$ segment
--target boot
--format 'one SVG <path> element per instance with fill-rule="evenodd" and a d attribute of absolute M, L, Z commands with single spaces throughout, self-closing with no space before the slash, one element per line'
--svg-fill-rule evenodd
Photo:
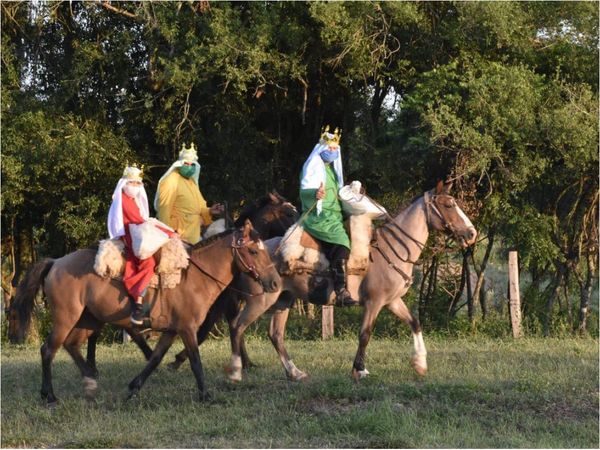
<path fill-rule="evenodd" d="M 130 319 L 132 324 L 136 326 L 140 326 L 143 325 L 144 318 L 143 311 L 143 305 L 140 303 L 136 303 L 134 302 L 132 306 L 132 311 Z"/>
<path fill-rule="evenodd" d="M 360 303 L 352 298 L 350 293 L 347 288 L 346 260 L 342 259 L 338 259 L 333 262 L 334 289 L 336 294 L 336 300 L 335 305 L 340 307 L 351 306 L 358 306 Z"/>

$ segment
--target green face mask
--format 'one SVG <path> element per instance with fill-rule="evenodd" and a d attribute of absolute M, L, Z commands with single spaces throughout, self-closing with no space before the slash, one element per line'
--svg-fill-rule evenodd
<path fill-rule="evenodd" d="M 195 172 L 196 168 L 194 165 L 184 165 L 180 167 L 179 168 L 179 172 L 182 176 L 186 178 L 190 178 Z"/>

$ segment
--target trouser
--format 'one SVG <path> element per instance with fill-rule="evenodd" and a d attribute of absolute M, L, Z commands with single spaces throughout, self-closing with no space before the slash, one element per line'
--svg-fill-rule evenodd
<path fill-rule="evenodd" d="M 343 289 L 347 289 L 346 268 L 346 263 L 350 255 L 350 251 L 346 246 L 321 241 L 323 251 L 331 264 L 333 274 L 334 288 L 335 292 L 338 293 Z"/>
<path fill-rule="evenodd" d="M 343 245 L 320 241 L 324 254 L 328 258 L 329 262 L 333 264 L 337 260 L 348 260 L 350 253 L 349 249 Z"/>

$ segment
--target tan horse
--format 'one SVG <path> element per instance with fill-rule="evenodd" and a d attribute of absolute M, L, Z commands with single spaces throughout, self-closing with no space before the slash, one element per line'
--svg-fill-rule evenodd
<path fill-rule="evenodd" d="M 426 244 L 430 230 L 439 230 L 450 234 L 465 248 L 474 243 L 477 233 L 473 225 L 448 192 L 450 187 L 440 182 L 435 189 L 416 199 L 410 206 L 376 230 L 375 237 L 370 253 L 370 266 L 358 289 L 360 300 L 364 310 L 358 348 L 353 367 L 353 378 L 359 379 L 369 375 L 364 363 L 366 350 L 376 319 L 382 308 L 386 307 L 401 320 L 411 327 L 414 345 L 412 364 L 418 374 L 423 375 L 427 372 L 427 353 L 418 319 L 411 314 L 402 299 L 411 286 L 413 268 Z M 229 378 L 234 381 L 241 381 L 242 371 L 240 350 L 243 343 L 243 334 L 246 328 L 271 307 L 273 312 L 269 331 L 269 336 L 278 353 L 288 378 L 298 380 L 305 378 L 306 373 L 298 369 L 288 355 L 284 343 L 285 327 L 291 306 L 296 298 L 311 301 L 311 289 L 314 284 L 313 275 L 301 274 L 295 275 L 282 275 L 283 285 L 281 291 L 260 296 L 246 298 L 246 306 L 235 321 L 231 329 L 232 341 L 232 358 Z M 281 238 L 265 241 L 271 250 L 276 248 Z M 330 279 L 328 297 L 332 299 L 332 284 Z"/>
<path fill-rule="evenodd" d="M 163 291 L 149 289 L 149 300 L 155 303 L 151 311 L 151 328 L 163 333 L 145 368 L 129 385 L 129 397 L 135 395 L 148 377 L 158 365 L 177 335 L 181 336 L 190 358 L 190 362 L 202 400 L 208 397 L 204 383 L 204 375 L 198 349 L 196 334 L 213 302 L 238 273 L 247 273 L 269 293 L 280 289 L 281 280 L 272 263 L 263 243 L 247 220 L 241 229 L 220 234 L 193 246 L 190 257 L 190 265 L 182 275 L 181 283 L 175 288 Z M 130 301 L 121 281 L 101 278 L 93 270 L 95 250 L 79 250 L 58 259 L 47 259 L 35 265 L 20 285 L 12 305 L 19 318 L 19 326 L 12 332 L 18 334 L 23 333 L 30 319 L 35 293 L 42 282 L 52 316 L 52 329 L 41 349 L 42 361 L 42 397 L 51 406 L 57 402 L 52 385 L 51 365 L 56 352 L 64 344 L 82 373 L 87 394 L 92 395 L 97 387 L 92 368 L 86 363 L 79 351 L 79 347 L 69 338 L 72 333 L 82 337 L 81 329 L 86 328 L 93 330 L 98 329 L 98 323 L 111 323 L 130 330 Z"/>

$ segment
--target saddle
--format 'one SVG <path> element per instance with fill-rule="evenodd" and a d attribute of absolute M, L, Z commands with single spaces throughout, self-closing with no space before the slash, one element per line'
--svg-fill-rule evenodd
<path fill-rule="evenodd" d="M 278 268 L 282 274 L 309 273 L 325 276 L 329 268 L 329 262 L 322 250 L 320 242 L 303 229 L 301 225 L 296 224 L 289 229 L 282 239 L 280 264 Z M 364 275 L 368 269 L 370 249 L 369 245 L 372 237 L 372 218 L 366 214 L 350 216 L 345 225 L 351 241 L 351 251 L 347 266 L 349 275 Z"/>
<path fill-rule="evenodd" d="M 185 244 L 177 237 L 173 237 L 166 242 L 153 256 L 157 262 L 156 266 L 155 273 L 151 280 L 149 288 L 164 288 L 168 289 L 176 287 L 181 280 L 181 271 L 189 266 L 189 254 Z M 101 240 L 100 242 L 94 265 L 94 271 L 101 277 L 121 280 L 123 276 L 125 265 L 124 243 L 120 238 Z"/>

